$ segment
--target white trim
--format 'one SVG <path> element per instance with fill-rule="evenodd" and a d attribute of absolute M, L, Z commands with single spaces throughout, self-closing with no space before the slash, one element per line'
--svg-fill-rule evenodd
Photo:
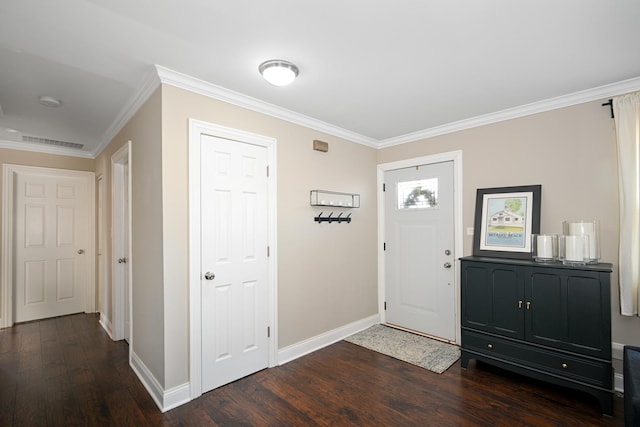
<path fill-rule="evenodd" d="M 378 141 L 377 148 L 384 148 L 420 140 L 464 130 L 513 119 L 598 100 L 605 98 L 628 93 L 640 90 L 640 77 L 638 77 L 573 93 L 527 104 L 458 121 Z"/>
<path fill-rule="evenodd" d="M 106 316 L 104 313 L 100 312 L 99 321 L 99 323 L 111 339 L 113 340 L 113 335 L 112 331 L 113 331 L 112 325 L 110 321 Z"/>
<path fill-rule="evenodd" d="M 366 318 L 362 319 L 316 336 L 281 349 L 278 354 L 279 365 L 285 364 L 295 359 L 299 358 L 333 344 L 349 336 L 366 329 L 376 324 L 380 324 L 380 316 L 377 314 Z"/>
<path fill-rule="evenodd" d="M 111 157 L 111 204 L 112 216 L 111 221 L 112 225 L 111 232 L 112 236 L 111 259 L 112 296 L 111 300 L 112 308 L 112 334 L 114 340 L 120 340 L 125 338 L 125 314 L 123 310 L 125 306 L 124 283 L 116 270 L 118 267 L 115 261 L 125 252 L 127 257 L 126 270 L 124 274 L 128 276 L 129 286 L 129 317 L 130 321 L 129 342 L 129 348 L 133 347 L 132 335 L 131 296 L 132 283 L 131 230 L 131 199 L 128 204 L 128 211 L 121 213 L 128 218 L 121 217 L 120 211 L 123 198 L 123 189 L 126 184 L 128 188 L 129 200 L 131 193 L 131 140 L 124 144 Z M 121 224 L 126 220 L 129 224 L 128 240 L 124 242 L 124 236 L 120 236 Z M 126 163 L 128 170 L 128 181 L 123 183 L 123 168 Z"/>
<path fill-rule="evenodd" d="M 76 157 L 94 159 L 94 155 L 90 152 L 74 149 L 41 144 L 18 142 L 14 141 L 0 140 L 0 148 L 32 152 L 43 153 Z"/>
<path fill-rule="evenodd" d="M 617 360 L 621 362 L 623 361 L 624 348 L 625 344 L 617 343 L 612 341 L 612 359 Z M 619 372 L 614 374 L 614 389 L 616 392 L 623 393 L 624 391 L 624 381 L 623 372 Z"/>
<path fill-rule="evenodd" d="M 4 148 L 64 155 L 73 157 L 96 158 L 150 97 L 161 83 L 183 89 L 309 128 L 377 149 L 381 149 L 499 122 L 611 97 L 640 90 L 640 77 L 634 78 L 564 95 L 433 127 L 402 135 L 380 140 L 366 136 L 260 100 L 166 68 L 156 64 L 154 69 L 147 74 L 139 88 L 120 111 L 117 117 L 105 132 L 96 148 L 89 152 L 53 147 L 40 146 L 0 140 L 0 148 Z"/>
<path fill-rule="evenodd" d="M 160 85 L 160 81 L 157 72 L 154 68 L 149 71 L 143 80 L 138 90 L 130 97 L 128 101 L 119 112 L 115 119 L 107 129 L 103 135 L 97 147 L 92 152 L 93 158 L 96 158 L 100 154 L 137 112 L 140 108 L 150 97 Z"/>
<path fill-rule="evenodd" d="M 156 69 L 161 83 L 177 87 L 182 89 L 254 111 L 335 136 L 346 139 L 352 142 L 375 148 L 378 146 L 378 141 L 374 139 L 313 118 L 263 101 L 216 85 L 157 65 Z"/>
<path fill-rule="evenodd" d="M 460 267 L 459 260 L 463 252 L 463 222 L 462 218 L 463 204 L 462 150 L 453 151 L 381 164 L 377 166 L 378 221 L 378 296 L 380 319 L 381 323 L 385 323 L 386 319 L 385 315 L 384 304 L 386 297 L 385 270 L 385 259 L 383 247 L 385 240 L 384 196 L 382 197 L 384 174 L 387 171 L 449 161 L 453 161 L 453 171 L 454 181 L 453 185 L 454 199 L 454 249 L 453 256 L 454 262 L 455 299 L 453 308 L 455 321 L 455 342 L 460 344 L 460 319 L 459 312 L 460 302 L 459 275 Z"/>
<path fill-rule="evenodd" d="M 14 189 L 14 176 L 19 173 L 44 174 L 86 179 L 87 187 L 87 197 L 88 231 L 86 252 L 88 267 L 88 279 L 84 291 L 85 296 L 84 309 L 88 314 L 95 311 L 95 205 L 95 173 L 93 172 L 7 164 L 3 164 L 3 184 L 2 189 L 3 193 L 2 208 L 2 273 L 0 291 L 0 328 L 12 327 L 13 323 L 13 235 Z"/>
<path fill-rule="evenodd" d="M 134 351 L 131 351 L 130 362 L 130 366 L 151 396 L 158 407 L 163 413 L 174 408 L 190 401 L 189 392 L 189 383 L 185 383 L 167 390 L 163 389 L 159 382 Z"/>
<path fill-rule="evenodd" d="M 268 245 L 270 249 L 268 260 L 268 322 L 271 328 L 271 335 L 269 341 L 269 367 L 275 366 L 277 362 L 278 335 L 277 312 L 277 178 L 276 162 L 277 146 L 276 139 L 193 119 L 189 119 L 189 244 L 189 343 L 190 395 L 192 399 L 202 395 L 202 379 L 201 304 L 200 283 L 201 273 L 200 264 L 201 260 L 200 197 L 200 181 L 201 135 L 204 134 L 265 147 L 267 151 L 267 160 L 269 167 L 269 174 L 267 180 L 267 200 L 269 213 L 268 228 Z"/>

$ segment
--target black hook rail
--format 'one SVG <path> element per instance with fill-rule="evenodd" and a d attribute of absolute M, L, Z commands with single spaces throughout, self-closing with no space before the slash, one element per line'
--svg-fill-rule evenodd
<path fill-rule="evenodd" d="M 342 217 L 343 213 L 341 212 L 337 217 L 333 217 L 333 212 L 331 212 L 328 216 L 324 217 L 322 216 L 323 212 L 320 212 L 319 216 L 314 217 L 314 221 L 319 223 L 326 222 L 330 223 L 335 222 L 342 223 L 340 222 L 345 222 L 350 223 L 351 221 L 351 213 L 349 213 L 346 217 Z"/>

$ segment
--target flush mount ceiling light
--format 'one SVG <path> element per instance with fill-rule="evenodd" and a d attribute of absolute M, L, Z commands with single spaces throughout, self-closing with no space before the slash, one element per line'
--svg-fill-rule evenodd
<path fill-rule="evenodd" d="M 62 103 L 60 100 L 50 96 L 41 96 L 38 98 L 40 104 L 45 106 L 54 108 L 59 107 Z"/>
<path fill-rule="evenodd" d="M 284 60 L 268 60 L 259 65 L 259 71 L 266 81 L 276 86 L 285 86 L 293 82 L 294 79 L 298 76 L 299 70 L 295 64 Z"/>

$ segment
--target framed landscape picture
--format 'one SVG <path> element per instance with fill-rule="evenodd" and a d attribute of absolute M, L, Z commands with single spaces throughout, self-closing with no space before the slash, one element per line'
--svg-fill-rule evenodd
<path fill-rule="evenodd" d="M 541 185 L 524 186 L 477 189 L 475 214 L 473 256 L 481 256 L 524 259 L 531 259 L 531 235 L 540 233 L 540 207 Z"/>

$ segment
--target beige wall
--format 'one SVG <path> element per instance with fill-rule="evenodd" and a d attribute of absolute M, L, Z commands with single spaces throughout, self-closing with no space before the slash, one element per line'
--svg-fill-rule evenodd
<path fill-rule="evenodd" d="M 164 357 L 165 349 L 164 335 L 166 319 L 164 318 L 163 273 L 162 187 L 161 114 L 161 91 L 158 89 L 139 110 L 96 159 L 96 175 L 104 178 L 106 186 L 105 215 L 107 222 L 107 230 L 111 230 L 111 156 L 130 140 L 131 144 L 131 162 L 130 169 L 132 185 L 131 203 L 132 215 L 131 231 L 132 251 L 129 255 L 132 267 L 132 279 L 131 283 L 133 314 L 132 349 L 152 373 L 161 385 L 165 385 L 166 366 Z M 111 255 L 111 236 L 109 232 L 107 254 Z M 112 311 L 108 309 L 108 318 L 112 322 Z M 108 292 L 112 292 L 110 283 Z"/>
<path fill-rule="evenodd" d="M 617 252 L 619 225 L 617 169 L 614 122 L 610 117 L 608 109 L 601 107 L 602 100 L 440 136 L 404 145 L 383 149 L 378 152 L 378 162 L 382 163 L 454 150 L 463 150 L 463 201 L 464 255 L 472 254 L 472 236 L 466 236 L 466 228 L 474 226 L 475 192 L 477 188 L 485 188 L 537 184 L 542 184 L 541 215 L 541 233 L 560 233 L 563 220 L 596 219 L 601 220 L 602 246 L 602 261 L 612 263 L 614 267 L 612 278 L 612 336 L 614 342 L 640 345 L 640 335 L 636 332 L 640 326 L 640 319 L 619 316 L 619 297 L 617 285 Z"/>
<path fill-rule="evenodd" d="M 277 139 L 278 243 L 278 328 L 280 349 L 377 313 L 376 202 L 375 190 L 376 150 L 261 114 L 170 86 L 162 85 L 163 188 L 165 299 L 167 306 L 165 310 L 167 366 L 166 389 L 188 381 L 188 186 L 187 165 L 188 143 L 188 119 L 193 118 Z M 309 190 L 319 189 L 361 193 L 362 207 L 354 210 L 351 224 L 317 224 L 312 219 L 320 211 L 309 206 Z M 314 138 L 329 142 L 329 153 L 322 153 L 311 150 Z"/>
<path fill-rule="evenodd" d="M 73 170 L 82 171 L 94 171 L 95 167 L 95 163 L 93 159 L 66 156 L 9 149 L 0 148 L 0 165 L 9 164 Z M 0 172 L 0 200 L 2 200 L 3 174 Z M 0 296 L 0 311 L 4 304 Z M 5 313 L 0 313 L 0 318 L 4 317 Z M 0 241 L 3 237 L 1 235 L 2 231 L 0 229 Z M 0 209 L 0 224 L 2 220 Z"/>

